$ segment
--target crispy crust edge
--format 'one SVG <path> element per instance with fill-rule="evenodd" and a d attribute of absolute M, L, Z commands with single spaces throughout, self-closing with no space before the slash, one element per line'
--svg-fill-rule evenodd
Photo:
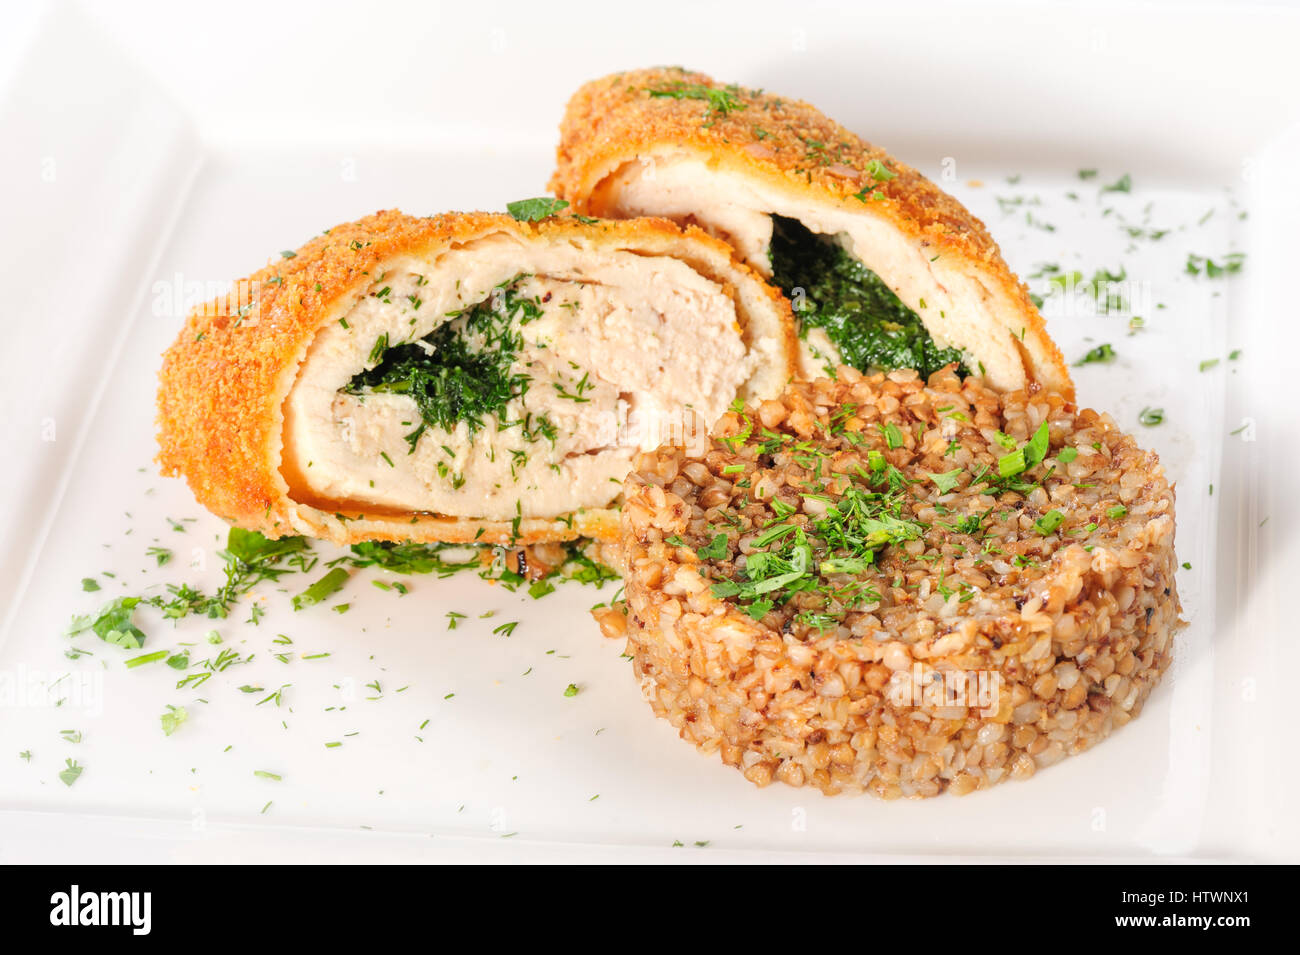
<path fill-rule="evenodd" d="M 1075 393 L 1068 366 L 1022 281 L 1012 273 L 983 223 L 919 172 L 831 120 L 808 103 L 718 83 L 706 75 L 673 67 L 617 73 L 586 83 L 570 99 L 561 124 L 556 169 L 549 185 L 555 194 L 572 202 L 577 212 L 587 212 L 600 184 L 625 164 L 664 149 L 698 152 L 712 165 L 803 198 L 832 203 L 853 211 L 882 217 L 910 237 L 925 242 L 977 272 L 1017 314 L 1024 326 L 1019 343 L 1028 386 L 1054 390 L 1073 402 Z M 712 113 L 702 100 L 653 97 L 650 90 L 672 89 L 678 83 L 726 92 L 744 108 Z M 866 169 L 875 160 L 897 174 L 892 180 L 876 181 Z M 864 204 L 854 193 L 877 192 L 884 197 Z"/>
<path fill-rule="evenodd" d="M 558 519 L 523 519 L 516 524 L 422 513 L 374 514 L 331 512 L 293 500 L 280 468 L 284 402 L 317 331 L 341 315 L 371 282 L 370 276 L 393 256 L 429 254 L 496 232 L 509 232 L 524 240 L 579 240 L 594 246 L 617 244 L 635 251 L 673 255 L 735 283 L 753 283 L 782 326 L 778 351 L 792 375 L 798 349 L 789 305 L 722 242 L 697 229 L 683 229 L 664 219 L 582 221 L 572 216 L 556 216 L 531 224 L 497 213 L 448 213 L 421 219 L 388 209 L 328 230 L 288 256 L 235 283 L 230 293 L 195 309 L 162 359 L 157 396 L 157 461 L 164 476 L 184 476 L 199 503 L 229 522 L 274 537 L 303 534 L 345 544 L 368 540 L 525 544 L 590 537 L 607 541 L 617 535 L 617 509 L 586 509 Z"/>

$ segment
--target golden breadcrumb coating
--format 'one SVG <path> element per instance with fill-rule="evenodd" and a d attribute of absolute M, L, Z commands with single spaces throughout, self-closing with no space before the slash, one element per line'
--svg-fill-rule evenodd
<path fill-rule="evenodd" d="M 1023 283 L 1011 272 L 983 223 L 919 172 L 841 126 L 807 103 L 715 81 L 706 75 L 677 68 L 659 68 L 614 74 L 585 84 L 570 100 L 561 127 L 556 169 L 549 187 L 581 213 L 601 211 L 601 184 L 625 164 L 663 151 L 700 153 L 713 168 L 738 174 L 799 198 L 833 202 L 848 210 L 882 217 L 906 235 L 973 268 L 1015 312 L 1027 386 L 1051 389 L 1073 401 L 1074 389 L 1067 366 Z M 884 180 L 873 173 L 883 163 L 896 176 Z M 690 93 L 679 98 L 652 95 L 652 91 Z"/>
<path fill-rule="evenodd" d="M 683 229 L 664 219 L 590 221 L 561 215 L 532 224 L 494 213 L 448 213 L 420 219 L 391 209 L 334 228 L 304 244 L 292 257 L 277 261 L 234 285 L 232 293 L 196 309 L 162 359 L 157 400 L 158 462 L 164 475 L 183 475 L 200 503 L 223 519 L 274 538 L 298 533 L 346 544 L 365 540 L 473 542 L 526 544 L 589 537 L 607 540 L 617 533 L 617 510 L 606 508 L 584 510 L 558 519 L 525 517 L 517 522 L 487 521 L 425 513 L 385 513 L 380 507 L 363 514 L 354 506 L 337 513 L 294 500 L 282 468 L 283 405 L 316 332 L 343 316 L 390 259 L 397 256 L 435 256 L 446 248 L 505 231 L 523 240 L 570 241 L 591 249 L 627 248 L 640 253 L 674 256 L 714 278 L 745 280 L 782 321 L 780 349 L 791 367 L 797 346 L 789 306 L 724 244 L 698 229 Z"/>

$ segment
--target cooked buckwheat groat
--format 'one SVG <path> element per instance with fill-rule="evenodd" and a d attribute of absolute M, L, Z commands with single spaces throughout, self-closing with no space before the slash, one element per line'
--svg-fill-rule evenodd
<path fill-rule="evenodd" d="M 721 418 L 703 455 L 667 448 L 640 455 L 626 483 L 620 542 L 626 573 L 627 615 L 602 614 L 605 632 L 625 630 L 636 673 L 652 708 L 702 750 L 717 753 L 757 785 L 777 780 L 833 793 L 866 791 L 885 798 L 971 792 L 1010 778 L 1023 778 L 1089 747 L 1136 716 L 1170 661 L 1180 607 L 1175 585 L 1174 493 L 1155 454 L 1142 449 L 1105 414 L 1075 408 L 1056 392 L 999 392 L 945 368 L 924 381 L 913 370 L 866 375 L 841 365 L 837 379 L 795 383 L 781 397 L 736 406 Z"/>

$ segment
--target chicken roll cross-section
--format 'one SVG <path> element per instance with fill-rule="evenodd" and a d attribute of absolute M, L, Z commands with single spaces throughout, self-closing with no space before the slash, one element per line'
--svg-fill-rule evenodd
<path fill-rule="evenodd" d="M 926 384 L 910 370 L 867 376 L 843 365 L 836 380 L 797 382 L 783 395 L 722 417 L 703 455 L 667 448 L 640 457 L 628 481 L 620 536 L 628 617 L 602 616 L 605 632 L 625 630 L 637 675 L 653 709 L 705 752 L 716 752 L 754 783 L 810 784 L 828 793 L 866 791 L 885 798 L 964 793 L 1028 775 L 1088 748 L 1135 717 L 1171 661 L 1179 614 L 1174 546 L 1174 494 L 1157 459 L 1097 411 L 1074 411 L 1058 393 L 995 392 L 976 379 L 939 371 Z"/>
<path fill-rule="evenodd" d="M 564 117 L 552 189 L 581 212 L 605 216 L 657 215 L 699 225 L 730 242 L 748 263 L 790 295 L 800 322 L 801 368 L 809 377 L 830 373 L 840 361 L 862 369 L 916 368 L 923 377 L 952 361 L 1002 390 L 1046 388 L 1073 397 L 1069 372 L 1026 288 L 1008 268 L 983 224 L 925 177 L 802 102 L 716 82 L 704 75 L 673 68 L 620 73 L 588 83 L 572 97 Z"/>
<path fill-rule="evenodd" d="M 612 535 L 621 485 L 635 454 L 664 444 L 697 442 L 734 401 L 776 395 L 793 374 L 796 347 L 789 306 L 719 240 L 664 220 L 603 221 L 558 216 L 533 224 L 494 214 L 449 214 L 425 219 L 385 212 L 331 230 L 241 283 L 229 297 L 197 310 L 164 358 L 159 390 L 160 460 L 166 473 L 184 474 L 201 503 L 229 521 L 270 535 L 305 534 L 345 543 L 374 539 L 526 543 Z"/>

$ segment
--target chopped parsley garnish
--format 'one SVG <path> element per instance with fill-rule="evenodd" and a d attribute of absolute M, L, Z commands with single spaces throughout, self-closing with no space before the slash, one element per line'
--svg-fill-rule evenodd
<path fill-rule="evenodd" d="M 507 211 L 516 221 L 531 222 L 536 222 L 555 215 L 570 205 L 569 201 L 548 197 L 537 197 L 507 203 Z"/>
<path fill-rule="evenodd" d="M 728 541 L 726 533 L 719 533 L 712 537 L 710 542 L 696 551 L 698 557 L 702 560 L 723 560 L 728 554 Z"/>
<path fill-rule="evenodd" d="M 1186 273 L 1197 277 L 1203 273 L 1208 278 L 1218 278 L 1240 272 L 1244 266 L 1245 254 L 1238 252 L 1233 252 L 1224 256 L 1221 263 L 1207 257 L 1189 253 L 1185 268 Z"/>
<path fill-rule="evenodd" d="M 960 477 L 964 472 L 962 468 L 956 468 L 951 471 L 939 474 L 931 473 L 928 474 L 929 478 L 934 482 L 940 494 L 945 494 L 950 492 L 956 488 L 960 483 Z"/>
<path fill-rule="evenodd" d="M 1132 188 L 1132 183 L 1130 174 L 1126 173 L 1112 184 L 1102 186 L 1100 191 L 1103 193 L 1113 192 L 1130 193 Z"/>
<path fill-rule="evenodd" d="M 1043 461 L 1049 448 L 1049 428 L 1047 422 L 1043 422 L 1025 446 L 1024 455 L 1026 467 L 1031 468 Z"/>
<path fill-rule="evenodd" d="M 160 717 L 161 727 L 165 736 L 171 736 L 188 718 L 188 711 L 183 707 L 179 707 L 168 704 L 167 709 Z"/>
<path fill-rule="evenodd" d="M 742 601 L 741 609 L 754 619 L 759 619 L 800 593 L 815 593 L 828 602 L 845 609 L 864 607 L 881 599 L 878 592 L 862 577 L 875 563 L 876 554 L 881 548 L 921 537 L 922 526 L 904 515 L 904 497 L 895 491 L 873 492 L 852 484 L 820 516 L 805 523 L 790 521 L 773 524 L 751 539 L 752 550 L 743 556 L 743 566 L 736 578 L 716 580 L 710 588 L 714 597 L 735 597 Z M 811 617 L 801 621 L 811 627 L 826 629 Z M 858 578 L 845 581 L 844 576 Z"/>
<path fill-rule="evenodd" d="M 89 630 L 108 643 L 128 649 L 137 649 L 143 646 L 146 636 L 133 622 L 133 611 L 143 600 L 139 597 L 118 597 L 107 604 L 94 616 L 75 617 L 66 634 L 72 636 Z"/>
<path fill-rule="evenodd" d="M 864 171 L 873 179 L 877 181 L 888 181 L 896 178 L 897 174 L 893 172 L 879 159 L 873 158 L 866 163 Z"/>
<path fill-rule="evenodd" d="M 476 570 L 483 579 L 498 581 L 512 591 L 526 582 L 526 575 L 507 567 L 504 550 L 488 545 L 469 545 L 442 543 L 423 543 L 363 542 L 352 545 L 350 557 L 342 558 L 355 568 L 376 567 L 402 574 L 435 574 L 442 578 L 465 570 Z M 617 572 L 584 554 L 584 541 L 573 541 L 565 544 L 565 560 L 532 583 L 529 592 L 535 598 L 550 592 L 543 584 L 569 580 L 601 587 L 607 581 L 618 579 Z M 453 611 L 448 613 L 449 629 L 455 629 L 457 622 L 466 616 Z M 484 560 L 490 554 L 494 559 Z"/>
<path fill-rule="evenodd" d="M 65 760 L 65 768 L 59 772 L 59 778 L 65 785 L 70 787 L 78 780 L 82 773 L 84 768 L 75 760 L 70 758 Z"/>
<path fill-rule="evenodd" d="M 1088 364 L 1097 363 L 1111 363 L 1117 356 L 1112 345 L 1108 343 L 1103 343 L 1087 352 L 1084 356 L 1075 363 L 1076 367 Z"/>
<path fill-rule="evenodd" d="M 998 475 L 1004 479 L 1012 478 L 1033 468 L 1044 460 L 1050 447 L 1049 426 L 1045 420 L 1025 445 L 1000 457 L 998 461 Z M 998 443 L 1003 443 L 1000 438 Z"/>
<path fill-rule="evenodd" d="M 435 573 L 443 577 L 460 570 L 481 566 L 475 555 L 461 561 L 447 561 L 441 556 L 444 551 L 450 550 L 464 554 L 464 546 L 454 545 L 368 541 L 352 545 L 349 563 L 356 568 L 379 567 L 399 574 L 422 574 Z"/>
<path fill-rule="evenodd" d="M 726 115 L 746 108 L 746 104 L 739 99 L 740 87 L 735 85 L 717 88 L 699 84 L 688 84 L 679 82 L 663 88 L 651 88 L 647 90 L 653 98 L 667 98 L 681 100 L 699 100 L 707 103 L 707 114 Z"/>
<path fill-rule="evenodd" d="M 1164 408 L 1145 407 L 1140 413 L 1138 417 L 1139 423 L 1145 426 L 1155 426 L 1164 422 Z"/>

